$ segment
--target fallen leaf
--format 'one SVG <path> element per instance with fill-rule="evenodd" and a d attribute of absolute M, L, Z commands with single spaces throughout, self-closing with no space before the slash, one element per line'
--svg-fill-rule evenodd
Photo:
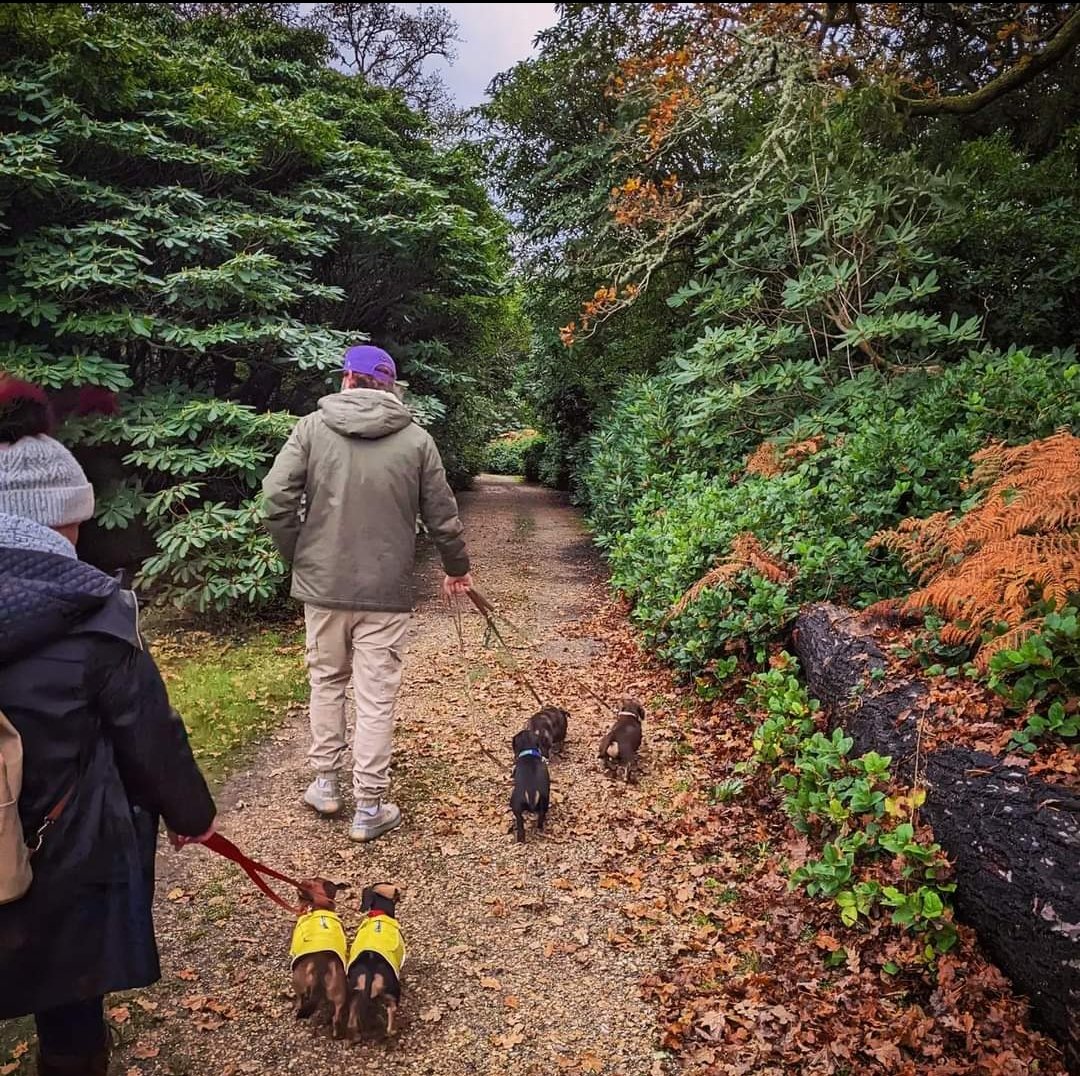
<path fill-rule="evenodd" d="M 519 1000 L 517 996 L 513 995 L 506 995 L 503 999 L 503 1004 L 510 1009 L 517 1009 L 519 1005 Z"/>
<path fill-rule="evenodd" d="M 126 1006 L 118 1006 L 107 1010 L 107 1017 L 115 1024 L 121 1025 L 127 1022 L 130 1018 L 130 1009 Z"/>
<path fill-rule="evenodd" d="M 198 980 L 198 973 L 193 968 L 185 968 L 176 972 L 176 977 L 181 980 L 191 982 Z"/>
<path fill-rule="evenodd" d="M 137 1005 L 145 1011 L 148 1012 L 154 1012 L 159 1008 L 157 1003 L 141 997 L 135 999 Z"/>
<path fill-rule="evenodd" d="M 420 1019 L 426 1023 L 436 1023 L 440 1021 L 444 1014 L 444 1010 L 438 1006 L 433 1006 L 429 1008 L 421 1010 L 420 1015 Z"/>
<path fill-rule="evenodd" d="M 22 1040 L 13 1048 L 10 1055 L 12 1060 L 17 1060 L 27 1053 L 29 1049 L 29 1044 L 27 1040 Z"/>
<path fill-rule="evenodd" d="M 819 932 L 814 939 L 814 943 L 817 947 L 829 952 L 835 952 L 841 948 L 841 943 L 834 937 L 824 932 Z"/>
<path fill-rule="evenodd" d="M 21 1062 L 15 1061 L 0 1067 L 0 1076 L 10 1076 L 10 1074 L 15 1073 L 21 1066 Z"/>
<path fill-rule="evenodd" d="M 187 895 L 182 888 L 177 887 L 168 891 L 166 895 L 166 899 L 173 902 L 181 900 Z"/>
<path fill-rule="evenodd" d="M 488 977 L 480 977 L 479 984 L 483 989 L 497 990 L 501 990 L 501 985 L 498 979 Z"/>
<path fill-rule="evenodd" d="M 491 1041 L 502 1049 L 509 1050 L 518 1045 L 524 1042 L 524 1024 L 516 1024 L 512 1029 L 503 1035 L 493 1037 Z"/>
<path fill-rule="evenodd" d="M 139 1059 L 144 1059 L 149 1060 L 157 1057 L 160 1052 L 160 1047 L 152 1044 L 142 1044 L 135 1047 L 131 1052 L 132 1057 Z"/>

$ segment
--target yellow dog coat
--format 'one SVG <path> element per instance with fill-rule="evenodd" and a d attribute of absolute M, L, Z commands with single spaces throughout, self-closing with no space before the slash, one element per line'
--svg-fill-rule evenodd
<path fill-rule="evenodd" d="M 340 918 L 337 913 L 324 910 L 314 910 L 299 916 L 294 930 L 290 951 L 293 966 L 300 957 L 321 952 L 332 952 L 337 954 L 344 964 L 346 960 L 347 945 L 344 929 Z"/>
<path fill-rule="evenodd" d="M 349 954 L 349 968 L 364 952 L 373 952 L 383 956 L 399 977 L 405 960 L 406 951 L 401 930 L 396 919 L 382 913 L 368 916 L 361 924 L 353 941 Z"/>

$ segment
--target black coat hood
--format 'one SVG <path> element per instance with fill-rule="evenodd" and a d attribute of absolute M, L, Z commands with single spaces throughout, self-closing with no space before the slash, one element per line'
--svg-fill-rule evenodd
<path fill-rule="evenodd" d="M 0 548 L 0 665 L 14 661 L 46 644 L 85 626 L 88 620 L 101 612 L 120 589 L 117 581 L 89 565 L 74 559 L 51 553 L 27 549 Z"/>

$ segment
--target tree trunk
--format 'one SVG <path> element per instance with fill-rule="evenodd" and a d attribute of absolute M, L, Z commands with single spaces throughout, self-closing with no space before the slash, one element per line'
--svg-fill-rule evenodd
<path fill-rule="evenodd" d="M 1080 800 L 1066 789 L 1027 775 L 1025 769 L 974 749 L 951 746 L 928 752 L 917 763 L 928 796 L 922 814 L 955 867 L 957 914 L 974 928 L 989 955 L 1031 1001 L 1034 1018 L 1062 1043 L 1070 1071 L 1080 1073 Z M 811 692 L 827 709 L 831 724 L 840 724 L 853 739 L 856 754 L 873 750 L 893 758 L 893 772 L 905 783 L 913 780 L 918 750 L 918 727 L 912 704 L 926 693 L 926 685 L 917 679 L 888 683 L 871 678 L 871 670 L 884 667 L 884 654 L 854 612 L 824 603 L 804 608 L 797 621 L 793 640 Z"/>

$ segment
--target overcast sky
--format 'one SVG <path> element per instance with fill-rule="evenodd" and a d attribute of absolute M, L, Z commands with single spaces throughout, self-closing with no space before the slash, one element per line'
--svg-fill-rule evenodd
<path fill-rule="evenodd" d="M 536 32 L 556 22 L 555 6 L 551 4 L 527 3 L 449 3 L 444 5 L 459 25 L 461 41 L 457 47 L 458 57 L 451 68 L 441 61 L 432 68 L 441 72 L 460 107 L 472 107 L 486 99 L 485 90 L 492 77 L 532 53 L 532 42 Z"/>

